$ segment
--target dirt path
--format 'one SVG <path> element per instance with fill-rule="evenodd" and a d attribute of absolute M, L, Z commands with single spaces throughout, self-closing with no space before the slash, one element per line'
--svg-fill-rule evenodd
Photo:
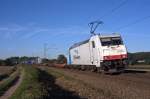
<path fill-rule="evenodd" d="M 20 84 L 22 80 L 22 73 L 17 80 L 14 84 L 14 85 L 9 88 L 0 98 L 1 99 L 8 99 L 15 91 Z"/>
<path fill-rule="evenodd" d="M 81 83 L 86 83 L 88 85 L 87 87 L 87 91 L 89 86 L 90 87 L 97 89 L 98 90 L 104 91 L 102 92 L 106 93 L 105 92 L 109 95 L 117 96 L 120 99 L 150 99 L 150 73 L 146 73 L 130 72 L 129 71 L 123 74 L 117 75 L 104 75 L 93 73 L 86 71 L 70 70 L 66 69 L 50 68 L 51 69 L 56 70 L 60 72 L 63 72 L 64 74 L 74 78 L 81 81 Z M 59 83 L 61 87 L 62 86 L 64 85 L 63 83 L 65 82 L 61 81 L 60 82 L 62 83 Z M 92 98 L 90 99 L 93 99 L 96 97 Z M 77 91 L 81 89 L 76 90 Z M 96 99 L 100 99 L 98 98 L 96 98 Z M 90 95 L 90 90 L 89 93 Z"/>

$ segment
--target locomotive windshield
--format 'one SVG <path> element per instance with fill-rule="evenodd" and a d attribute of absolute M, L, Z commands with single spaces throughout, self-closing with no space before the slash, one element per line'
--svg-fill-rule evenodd
<path fill-rule="evenodd" d="M 100 38 L 102 46 L 106 46 L 115 45 L 122 45 L 123 43 L 120 37 L 107 37 L 103 38 Z"/>

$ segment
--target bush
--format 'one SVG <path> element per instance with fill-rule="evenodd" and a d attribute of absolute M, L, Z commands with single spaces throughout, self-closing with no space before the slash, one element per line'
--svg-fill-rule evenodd
<path fill-rule="evenodd" d="M 67 58 L 63 55 L 59 55 L 57 59 L 57 63 L 62 64 L 67 63 Z"/>

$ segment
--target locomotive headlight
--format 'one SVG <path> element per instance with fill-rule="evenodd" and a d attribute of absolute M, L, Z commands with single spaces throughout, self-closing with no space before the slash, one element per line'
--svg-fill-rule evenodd
<path fill-rule="evenodd" d="M 122 58 L 127 58 L 127 54 L 123 54 L 125 55 L 122 55 Z"/>
<path fill-rule="evenodd" d="M 104 56 L 104 60 L 108 60 L 110 58 L 108 56 Z"/>

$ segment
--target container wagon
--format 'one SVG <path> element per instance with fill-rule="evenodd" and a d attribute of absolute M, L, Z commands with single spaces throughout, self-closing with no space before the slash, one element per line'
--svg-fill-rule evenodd
<path fill-rule="evenodd" d="M 127 66 L 127 50 L 125 45 L 124 45 L 120 34 L 113 34 L 109 35 L 94 35 L 92 36 L 88 39 L 84 41 L 77 43 L 73 45 L 69 48 L 69 63 L 71 67 L 82 69 L 87 69 L 89 70 L 101 72 L 101 71 L 110 72 L 117 72 L 124 71 L 124 70 Z"/>

